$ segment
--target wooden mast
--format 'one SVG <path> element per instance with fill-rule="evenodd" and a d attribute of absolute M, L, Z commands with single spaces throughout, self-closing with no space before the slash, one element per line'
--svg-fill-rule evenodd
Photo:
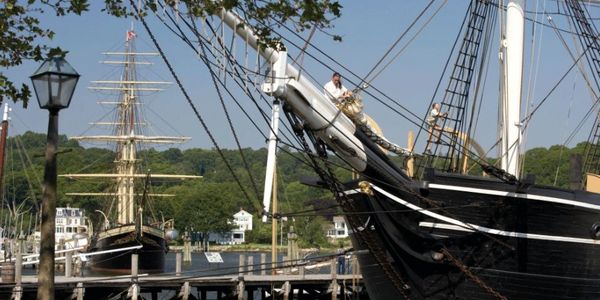
<path fill-rule="evenodd" d="M 8 126 L 8 113 L 9 111 L 8 104 L 4 103 L 4 109 L 3 118 L 0 127 L 0 193 L 3 189 L 3 180 L 4 172 L 5 156 L 6 156 L 5 152 L 7 136 Z"/>
<path fill-rule="evenodd" d="M 118 100 L 110 103 L 117 106 L 115 122 L 106 122 L 101 125 L 115 125 L 113 135 L 77 136 L 69 139 L 80 141 L 86 141 L 107 142 L 116 144 L 116 158 L 114 164 L 115 172 L 100 174 L 62 174 L 61 177 L 76 178 L 101 178 L 114 181 L 117 185 L 113 191 L 98 193 L 68 193 L 74 196 L 98 196 L 115 197 L 117 201 L 117 225 L 134 224 L 138 212 L 136 206 L 136 198 L 140 196 L 136 191 L 136 183 L 143 178 L 147 180 L 156 178 L 169 179 L 184 179 L 199 178 L 203 176 L 166 174 L 138 174 L 139 159 L 137 155 L 137 147 L 141 144 L 164 144 L 183 143 L 191 138 L 188 137 L 154 136 L 145 136 L 139 126 L 144 126 L 143 117 L 139 111 L 141 103 L 140 98 L 140 93 L 162 91 L 163 89 L 154 86 L 171 84 L 170 82 L 141 80 L 137 79 L 136 65 L 149 63 L 137 60 L 144 56 L 156 56 L 158 53 L 135 52 L 135 33 L 132 29 L 127 32 L 125 43 L 125 52 L 105 52 L 106 55 L 124 56 L 123 61 L 109 61 L 110 64 L 118 64 L 123 66 L 123 72 L 118 80 L 95 80 L 88 89 L 104 91 L 119 91 Z M 145 196 L 173 197 L 173 194 L 155 194 L 144 192 Z"/>
<path fill-rule="evenodd" d="M 277 206 L 277 184 L 276 169 L 273 174 L 273 182 L 272 205 L 272 251 L 271 255 L 272 259 L 272 274 L 276 276 L 276 271 L 278 258 L 277 249 L 277 225 L 278 221 L 275 215 L 277 212 L 278 207 Z"/>

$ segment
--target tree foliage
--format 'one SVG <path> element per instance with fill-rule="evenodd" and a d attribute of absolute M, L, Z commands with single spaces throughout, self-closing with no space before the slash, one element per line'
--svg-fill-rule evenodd
<path fill-rule="evenodd" d="M 161 151 L 154 149 L 143 150 L 138 155 L 144 162 L 139 171 L 149 170 L 153 173 L 203 175 L 202 179 L 179 181 L 152 181 L 150 192 L 174 194 L 174 198 L 158 198 L 153 200 L 151 209 L 158 218 L 174 219 L 176 226 L 181 232 L 192 228 L 203 233 L 226 231 L 232 225 L 227 222 L 241 207 L 254 215 L 254 230 L 247 234 L 247 240 L 254 242 L 269 242 L 271 238 L 271 224 L 263 224 L 260 220 L 260 212 L 252 208 L 261 201 L 265 175 L 266 149 L 242 149 L 252 171 L 246 172 L 239 151 L 223 149 L 224 155 L 242 182 L 241 187 L 235 182 L 216 150 L 194 148 L 183 150 L 173 148 Z M 315 188 L 300 183 L 300 177 L 316 176 L 313 170 L 307 165 L 281 150 L 278 160 L 278 177 L 279 212 L 290 215 L 282 227 L 293 226 L 299 237 L 300 244 L 305 247 L 323 246 L 326 242 L 325 231 L 332 215 L 338 213 L 335 200 L 328 190 Z M 4 199 L 14 206 L 23 202 L 34 211 L 39 208 L 44 159 L 45 135 L 29 132 L 9 138 L 4 181 Z M 526 152 L 524 162 L 525 174 L 536 174 L 536 184 L 569 187 L 569 160 L 572 155 L 582 154 L 586 143 L 582 143 L 571 149 L 561 146 L 553 146 L 549 148 L 535 148 Z M 74 141 L 68 141 L 65 136 L 60 136 L 60 153 L 58 159 L 59 174 L 72 173 L 105 173 L 113 171 L 115 153 L 109 149 L 99 148 L 84 148 Z M 107 197 L 77 196 L 66 196 L 67 192 L 108 192 L 115 187 L 109 180 L 85 179 L 72 180 L 59 176 L 58 189 L 58 206 L 83 207 L 94 220 L 99 221 L 100 215 L 93 212 L 98 209 L 107 211 L 113 201 Z M 349 179 L 348 170 L 337 168 L 333 170 L 341 178 Z M 253 192 L 252 181 L 257 185 L 258 195 Z M 246 198 L 241 189 L 245 189 L 250 198 Z"/>
<path fill-rule="evenodd" d="M 263 44 L 278 45 L 278 39 L 272 36 L 272 26 L 279 26 L 284 23 L 293 23 L 298 31 L 314 27 L 322 29 L 330 26 L 332 19 L 340 16 L 341 5 L 337 1 L 321 0 L 294 0 L 272 1 L 234 0 L 182 0 L 178 1 L 168 0 L 160 1 L 148 0 L 141 2 L 143 6 L 138 9 L 144 14 L 161 10 L 165 7 L 179 10 L 188 15 L 199 17 L 203 17 L 217 13 L 222 9 L 234 9 L 243 15 L 248 24 L 256 28 Z M 89 11 L 90 7 L 90 0 L 29 0 L 25 1 L 9 0 L 0 1 L 0 67 L 8 68 L 20 65 L 26 60 L 40 61 L 48 57 L 59 55 L 63 56 L 67 53 L 59 48 L 48 47 L 47 42 L 54 38 L 55 34 L 51 28 L 47 28 L 40 20 L 40 16 L 51 11 L 57 16 L 72 14 L 80 15 Z M 25 84 L 17 86 L 0 71 L 0 103 L 6 99 L 11 99 L 16 102 L 21 100 L 26 107 L 31 94 L 30 88 Z M 136 13 L 132 8 L 139 1 L 104 0 L 104 7 L 102 11 L 116 17 L 135 17 Z"/>

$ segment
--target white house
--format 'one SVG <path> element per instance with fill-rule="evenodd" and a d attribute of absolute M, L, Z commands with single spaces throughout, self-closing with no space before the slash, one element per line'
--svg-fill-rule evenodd
<path fill-rule="evenodd" d="M 251 231 L 253 226 L 253 219 L 251 214 L 240 208 L 240 211 L 233 215 L 233 220 L 228 222 L 236 226 L 230 231 L 226 233 L 211 233 L 208 241 L 220 244 L 226 244 L 230 245 L 239 244 L 245 243 L 245 231 Z"/>
<path fill-rule="evenodd" d="M 74 238 L 78 242 L 78 246 L 84 246 L 87 244 L 87 240 L 82 238 L 80 235 L 75 238 L 76 234 L 87 234 L 87 225 L 83 210 L 79 208 L 72 208 L 68 206 L 66 207 L 56 207 L 55 228 L 55 239 L 58 243 L 61 239 L 67 242 L 73 242 Z"/>
<path fill-rule="evenodd" d="M 240 211 L 233 215 L 234 219 L 233 218 L 233 223 L 237 225 L 241 231 L 247 231 L 245 230 L 251 231 L 253 227 L 253 221 L 252 214 L 251 214 L 246 211 L 242 209 L 240 209 Z"/>
<path fill-rule="evenodd" d="M 334 216 L 333 219 L 333 223 L 331 226 L 327 231 L 327 237 L 335 239 L 340 238 L 347 238 L 349 235 L 348 227 L 345 218 L 342 216 Z"/>
<path fill-rule="evenodd" d="M 86 223 L 86 218 L 84 214 L 84 209 L 67 207 L 56 207 L 55 226 L 55 238 L 56 244 L 55 246 L 57 250 L 66 249 L 71 249 L 88 245 L 88 227 Z M 38 244 L 41 239 L 41 231 L 37 231 L 33 233 L 33 238 Z"/>

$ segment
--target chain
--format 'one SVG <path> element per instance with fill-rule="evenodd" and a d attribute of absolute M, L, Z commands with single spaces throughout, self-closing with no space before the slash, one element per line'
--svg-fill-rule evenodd
<path fill-rule="evenodd" d="M 446 248 L 441 248 L 441 252 L 446 258 L 463 272 L 468 278 L 490 294 L 494 296 L 495 298 L 503 300 L 507 300 L 507 298 L 495 290 L 484 282 L 479 277 L 472 273 L 466 265 L 454 257 L 450 253 Z"/>

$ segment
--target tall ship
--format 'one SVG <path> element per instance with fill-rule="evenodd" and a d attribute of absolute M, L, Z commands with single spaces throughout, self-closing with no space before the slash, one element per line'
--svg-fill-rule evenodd
<path fill-rule="evenodd" d="M 122 66 L 122 72 L 117 80 L 108 80 L 92 81 L 91 90 L 100 91 L 113 96 L 115 100 L 103 101 L 99 104 L 116 106 L 111 121 L 95 123 L 100 126 L 107 126 L 112 129 L 110 135 L 76 136 L 70 138 L 79 141 L 100 142 L 112 144 L 116 155 L 114 161 L 112 173 L 76 174 L 64 174 L 60 176 L 75 179 L 110 180 L 110 189 L 103 192 L 78 192 L 65 194 L 71 196 L 93 197 L 102 202 L 107 209 L 98 212 L 101 216 L 100 226 L 95 226 L 88 250 L 91 253 L 97 252 L 102 254 L 89 254 L 91 270 L 114 273 L 130 272 L 131 260 L 130 251 L 138 253 L 138 267 L 140 272 L 159 273 L 164 271 L 165 256 L 168 251 L 167 240 L 170 228 L 165 227 L 170 223 L 159 220 L 149 207 L 151 199 L 162 197 L 171 197 L 175 195 L 152 193 L 150 189 L 152 179 L 173 180 L 200 178 L 193 175 L 155 174 L 148 172 L 147 163 L 137 153 L 147 145 L 158 145 L 184 143 L 189 137 L 159 136 L 145 135 L 145 127 L 148 123 L 142 110 L 144 104 L 142 95 L 149 92 L 158 92 L 169 82 L 140 80 L 136 70 L 138 65 L 149 65 L 148 57 L 158 55 L 152 52 L 136 52 L 135 47 L 136 33 L 130 29 L 126 35 L 124 50 L 120 52 L 104 52 L 110 58 L 101 62 L 105 64 Z M 129 249 L 136 246 L 142 246 L 134 250 L 122 252 L 118 249 Z"/>
<path fill-rule="evenodd" d="M 600 295 L 600 194 L 584 190 L 585 185 L 569 189 L 537 184 L 534 177 L 522 173 L 522 140 L 524 130 L 538 108 L 526 112 L 519 106 L 523 101 L 524 46 L 527 18 L 524 0 L 495 1 L 472 0 L 465 13 L 460 33 L 452 48 L 445 71 L 447 86 L 430 89 L 442 92 L 431 97 L 441 104 L 423 103 L 433 120 L 405 110 L 399 102 L 369 84 L 368 78 L 362 78 L 321 51 L 308 38 L 297 44 L 281 35 L 285 47 L 265 45 L 248 22 L 246 14 L 224 9 L 216 13 L 221 23 L 229 26 L 240 42 L 255 50 L 268 67 L 264 73 L 263 83 L 242 97 L 259 94 L 272 97 L 269 148 L 274 150 L 278 140 L 286 138 L 278 129 L 280 113 L 285 118 L 299 149 L 319 177 L 309 183 L 330 190 L 343 210 L 352 229 L 352 241 L 360 262 L 362 274 L 371 299 L 594 299 Z M 565 27 L 557 28 L 559 37 L 568 31 L 575 43 L 564 58 L 571 67 L 587 74 L 587 87 L 592 90 L 594 105 L 590 109 L 592 117 L 596 117 L 580 169 L 572 172 L 579 176 L 585 172 L 589 186 L 600 171 L 600 127 L 597 104 L 600 76 L 600 44 L 594 16 L 589 13 L 597 4 L 570 0 L 557 2 L 559 16 L 566 16 Z M 478 73 L 485 69 L 487 56 L 497 58 L 500 69 L 498 91 L 500 128 L 498 156 L 492 162 L 472 138 L 472 124 L 478 117 L 479 88 L 485 85 Z M 418 154 L 413 146 L 402 148 L 385 138 L 371 119 L 361 111 L 361 97 L 378 100 L 394 109 L 403 110 L 399 114 L 429 136 L 427 151 Z M 208 70 L 214 66 L 241 80 L 249 76 L 241 60 L 235 60 L 234 48 L 219 38 L 223 31 L 213 30 L 214 37 L 190 25 L 186 36 L 199 44 L 191 46 L 202 59 L 211 59 L 207 52 L 215 56 L 218 63 L 206 62 Z M 306 57 L 325 58 L 324 68 L 340 67 L 347 81 L 356 86 L 352 96 L 330 99 L 310 73 L 287 53 L 296 47 Z M 333 170 L 338 164 L 353 171 L 354 180 L 341 180 Z M 269 213 L 270 186 L 265 186 L 264 217 L 277 217 Z M 496 33 L 501 33 L 497 45 L 485 40 Z M 295 32 L 272 26 L 274 32 Z M 272 179 L 272 171 L 267 170 L 267 182 Z M 401 160 L 390 156 L 394 152 Z"/>

